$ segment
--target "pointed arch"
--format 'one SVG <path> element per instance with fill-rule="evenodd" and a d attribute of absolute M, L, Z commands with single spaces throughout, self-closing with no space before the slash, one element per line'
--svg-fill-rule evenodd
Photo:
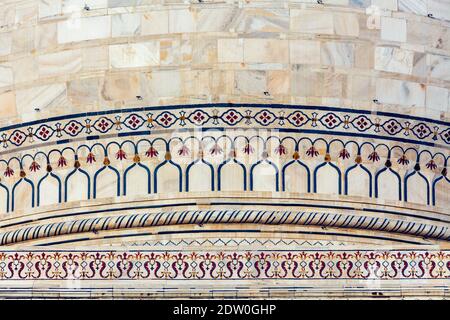
<path fill-rule="evenodd" d="M 231 162 L 235 163 L 235 164 L 239 165 L 242 170 L 243 174 L 243 191 L 246 191 L 247 189 L 247 174 L 246 169 L 244 164 L 234 158 L 229 158 L 221 163 L 218 167 L 218 191 L 221 191 L 222 187 L 222 171 L 225 165 L 226 165 Z"/>

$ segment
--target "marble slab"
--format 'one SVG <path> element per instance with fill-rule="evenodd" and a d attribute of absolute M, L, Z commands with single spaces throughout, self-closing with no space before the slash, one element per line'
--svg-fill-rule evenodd
<path fill-rule="evenodd" d="M 421 15 L 427 15 L 427 0 L 398 0 L 398 8 L 400 11 Z"/>
<path fill-rule="evenodd" d="M 381 39 L 383 40 L 401 42 L 407 42 L 407 31 L 406 20 L 388 17 L 381 17 Z"/>
<path fill-rule="evenodd" d="M 85 6 L 86 6 L 91 10 L 106 8 L 108 7 L 108 0 L 62 0 L 62 12 L 65 14 L 74 13 L 79 12 L 84 10 Z"/>
<path fill-rule="evenodd" d="M 397 0 L 372 0 L 372 5 L 380 8 L 380 9 L 393 11 L 397 11 L 398 7 L 398 3 Z"/>
<path fill-rule="evenodd" d="M 35 48 L 38 50 L 48 50 L 56 46 L 57 44 L 57 25 L 53 23 L 48 23 L 46 24 L 42 24 L 38 26 L 35 30 Z"/>
<path fill-rule="evenodd" d="M 177 10 L 169 10 L 169 33 L 190 33 L 196 31 L 196 23 L 195 19 L 194 12 L 188 9 L 181 9 Z"/>
<path fill-rule="evenodd" d="M 219 39 L 217 48 L 218 54 L 218 61 L 223 63 L 232 62 L 243 62 L 244 58 L 244 39 Z"/>
<path fill-rule="evenodd" d="M 6 64 L 0 64 L 0 88 L 12 85 L 14 83 L 13 78 L 13 70 L 11 66 Z"/>
<path fill-rule="evenodd" d="M 450 79 L 450 57 L 438 55 L 427 55 L 427 64 L 429 67 L 430 72 L 430 76 L 433 78 L 449 81 Z"/>
<path fill-rule="evenodd" d="M 195 26 L 197 32 L 218 32 L 229 31 L 232 23 L 238 11 L 237 8 L 213 8 L 209 9 L 202 9 L 197 12 L 196 17 L 196 28 Z"/>
<path fill-rule="evenodd" d="M 425 86 L 419 83 L 398 80 L 392 79 L 378 78 L 376 82 L 376 98 L 379 102 L 389 104 L 404 105 L 421 107 L 425 107 Z"/>
<path fill-rule="evenodd" d="M 15 99 L 15 93 L 11 91 L 3 93 L 0 93 L 0 106 L 1 104 L 0 113 L 0 117 L 3 118 L 8 118 L 13 117 L 17 115 Z"/>
<path fill-rule="evenodd" d="M 95 17 L 78 18 L 70 19 L 58 23 L 58 43 L 62 44 L 66 43 L 105 38 L 110 37 L 111 33 L 111 16 L 93 16 Z"/>
<path fill-rule="evenodd" d="M 7 55 L 11 53 L 12 45 L 12 37 L 11 33 L 10 33 L 2 32 L 4 33 L 0 33 L 0 56 L 2 56 Z"/>
<path fill-rule="evenodd" d="M 165 70 L 163 71 L 157 71 L 149 73 L 145 75 L 145 87 L 148 91 L 150 96 L 155 97 L 175 97 L 180 95 L 181 91 L 182 84 L 182 80 L 181 73 L 175 70 Z"/>
<path fill-rule="evenodd" d="M 236 16 L 234 17 L 235 23 L 233 23 L 234 29 L 238 32 L 287 32 L 289 29 L 289 9 L 275 9 L 253 8 L 248 8 L 236 12 Z"/>
<path fill-rule="evenodd" d="M 39 19 L 44 19 L 56 16 L 61 14 L 62 12 L 62 0 L 39 0 L 38 9 L 38 15 Z"/>
<path fill-rule="evenodd" d="M 377 47 L 375 50 L 375 69 L 377 70 L 391 72 L 407 74 L 412 74 L 414 57 L 414 52 L 412 51 L 391 47 Z"/>
<path fill-rule="evenodd" d="M 449 92 L 446 88 L 442 88 L 434 86 L 429 86 L 427 87 L 426 98 L 426 104 L 427 108 L 430 108 L 436 111 L 445 112 L 447 111 L 448 105 Z"/>
<path fill-rule="evenodd" d="M 111 20 L 112 26 L 112 37 L 131 36 L 135 36 L 140 34 L 141 26 L 141 15 L 137 13 L 132 13 L 128 14 L 121 14 L 113 15 Z"/>
<path fill-rule="evenodd" d="M 337 35 L 354 37 L 358 37 L 360 32 L 358 15 L 354 14 L 346 13 L 334 13 L 333 16 L 334 28 Z"/>
<path fill-rule="evenodd" d="M 349 67 L 353 66 L 354 62 L 354 44 L 347 42 L 324 42 L 321 47 L 321 60 L 322 64 L 327 65 L 339 66 L 344 67 Z"/>
<path fill-rule="evenodd" d="M 154 66 L 159 65 L 160 59 L 160 46 L 158 41 L 149 41 L 151 42 L 136 43 L 132 44 L 110 45 L 109 50 L 110 66 L 113 68 L 129 68 L 150 66 Z"/>
<path fill-rule="evenodd" d="M 167 10 L 159 10 L 157 11 L 146 12 L 141 15 L 141 35 L 165 34 L 169 32 L 169 14 Z"/>
<path fill-rule="evenodd" d="M 290 63 L 301 64 L 320 64 L 320 41 L 304 40 L 291 40 L 289 44 L 290 54 Z"/>
<path fill-rule="evenodd" d="M 17 112 L 23 115 L 24 119 L 32 119 L 36 114 L 35 108 L 39 108 L 41 112 L 49 111 L 45 109 L 63 108 L 65 106 L 66 98 L 66 86 L 64 82 L 63 84 L 54 84 L 35 87 L 28 89 L 19 90 L 16 92 Z"/>
<path fill-rule="evenodd" d="M 69 100 L 74 104 L 94 104 L 98 101 L 99 93 L 99 78 L 88 78 L 86 79 L 78 79 L 71 81 L 67 83 L 67 95 Z"/>
<path fill-rule="evenodd" d="M 428 0 L 428 13 L 432 14 L 434 18 L 447 20 L 450 21 L 450 2 L 447 0 Z"/>
<path fill-rule="evenodd" d="M 325 11 L 309 10 L 291 9 L 290 14 L 290 30 L 294 32 L 310 33 L 327 34 L 334 34 L 333 13 Z"/>
<path fill-rule="evenodd" d="M 39 71 L 38 67 L 37 58 L 30 56 L 16 60 L 12 62 L 12 65 L 14 73 L 14 81 L 16 84 L 24 82 L 33 81 L 37 79 L 39 75 L 38 72 Z"/>
<path fill-rule="evenodd" d="M 79 72 L 82 67 L 82 53 L 79 49 L 77 50 L 70 50 L 64 51 L 48 54 L 42 55 L 38 57 L 39 73 L 39 77 L 46 77 L 69 74 Z"/>
<path fill-rule="evenodd" d="M 102 98 L 107 101 L 118 100 L 124 100 L 135 99 L 137 95 L 141 95 L 140 88 L 140 78 L 136 73 L 122 72 L 118 73 L 107 74 L 104 79 L 102 88 L 100 93 Z"/>
<path fill-rule="evenodd" d="M 239 94 L 256 95 L 260 95 L 266 91 L 266 75 L 264 71 L 238 71 L 235 75 L 235 92 Z"/>
<path fill-rule="evenodd" d="M 251 63 L 259 63 L 272 62 L 287 63 L 289 60 L 289 49 L 287 40 L 269 39 L 244 39 L 244 62 Z"/>

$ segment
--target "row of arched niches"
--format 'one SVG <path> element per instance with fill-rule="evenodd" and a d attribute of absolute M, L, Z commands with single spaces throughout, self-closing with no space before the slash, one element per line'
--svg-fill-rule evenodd
<path fill-rule="evenodd" d="M 11 212 L 29 208 L 82 200 L 121 196 L 130 197 L 179 192 L 261 191 L 329 194 L 408 202 L 445 208 L 449 206 L 450 181 L 447 175 L 448 152 L 442 149 L 395 143 L 391 141 L 343 138 L 332 136 L 320 136 L 262 131 L 217 130 L 213 131 L 176 131 L 164 133 L 86 141 L 62 145 L 55 145 L 3 155 L 0 161 L 0 200 L 2 212 Z"/>

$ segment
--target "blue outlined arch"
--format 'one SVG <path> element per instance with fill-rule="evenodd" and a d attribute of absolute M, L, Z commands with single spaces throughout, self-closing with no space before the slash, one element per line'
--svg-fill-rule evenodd
<path fill-rule="evenodd" d="M 242 168 L 243 172 L 243 183 L 244 183 L 243 187 L 243 191 L 246 191 L 247 189 L 247 173 L 245 165 L 240 162 L 234 158 L 229 158 L 221 163 L 218 167 L 218 191 L 221 191 L 221 179 L 222 175 L 221 175 L 223 167 L 229 163 L 229 162 L 233 162 L 237 164 Z"/>
<path fill-rule="evenodd" d="M 307 191 L 308 193 L 311 192 L 311 181 L 310 171 L 307 165 L 302 162 L 303 161 L 297 160 L 292 160 L 283 166 L 282 171 L 282 191 L 285 191 L 285 185 L 286 181 L 285 172 L 289 166 L 290 166 L 296 163 L 300 164 L 302 167 L 306 169 L 307 175 Z"/>
<path fill-rule="evenodd" d="M 6 192 L 6 213 L 10 212 L 9 211 L 10 197 L 10 193 L 8 188 L 4 184 L 0 182 L 0 188 L 5 190 Z"/>
<path fill-rule="evenodd" d="M 323 162 L 323 163 L 319 165 L 314 169 L 313 176 L 313 187 L 314 193 L 317 193 L 317 175 L 319 170 L 323 167 L 327 165 L 329 165 L 334 169 L 335 169 L 338 174 L 338 194 L 342 194 L 342 175 L 340 170 L 336 165 L 331 162 Z"/>
<path fill-rule="evenodd" d="M 448 183 L 450 183 L 450 179 L 448 177 L 444 176 L 441 175 L 441 176 L 435 179 L 434 180 L 432 184 L 432 205 L 436 206 L 436 187 L 437 183 L 438 183 L 442 180 L 443 180 Z"/>
<path fill-rule="evenodd" d="M 84 175 L 87 179 L 87 198 L 89 201 L 90 197 L 90 191 L 91 185 L 90 178 L 89 174 L 85 171 L 79 168 L 76 168 L 68 174 L 65 180 L 64 185 L 64 191 L 65 189 L 64 196 L 64 201 L 67 202 L 68 188 L 68 181 L 77 171 L 77 170 Z"/>
<path fill-rule="evenodd" d="M 417 174 L 420 177 L 426 182 L 427 202 L 427 205 L 430 205 L 430 184 L 427 178 L 419 171 L 413 170 L 413 171 L 406 175 L 404 181 L 404 201 L 408 201 L 408 179 Z"/>
<path fill-rule="evenodd" d="M 53 173 L 51 172 L 43 176 L 39 181 L 37 187 L 37 204 L 38 208 L 40 206 L 41 186 L 42 183 L 46 178 L 51 177 L 55 178 L 58 183 L 58 203 L 61 203 L 62 201 L 61 188 L 61 179 Z"/>
<path fill-rule="evenodd" d="M 11 210 L 14 211 L 15 207 L 15 193 L 16 189 L 20 183 L 24 182 L 28 183 L 31 187 L 32 193 L 31 197 L 32 199 L 31 204 L 33 209 L 35 206 L 35 192 L 34 185 L 32 181 L 26 178 L 22 178 L 14 184 L 12 191 L 12 201 Z"/>
<path fill-rule="evenodd" d="M 266 159 L 262 159 L 264 160 L 260 160 L 253 164 L 250 169 L 250 191 L 253 191 L 254 189 L 254 177 L 253 172 L 256 167 L 260 164 L 264 162 L 268 163 L 269 164 L 275 169 L 275 182 L 276 192 L 280 191 L 279 190 L 279 170 L 277 166 L 271 161 Z"/>
<path fill-rule="evenodd" d="M 373 192 L 372 181 L 373 180 L 372 175 L 369 169 L 367 169 L 364 165 L 360 164 L 355 164 L 347 169 L 344 175 L 344 194 L 347 195 L 348 195 L 348 186 L 349 188 L 348 177 L 350 172 L 358 167 L 358 166 L 363 169 L 363 171 L 367 173 L 369 177 L 369 197 L 372 197 Z"/>
<path fill-rule="evenodd" d="M 98 170 L 97 171 L 94 176 L 94 182 L 93 180 L 94 185 L 93 190 L 93 199 L 96 199 L 97 191 L 97 178 L 99 174 L 108 168 L 116 174 L 117 180 L 117 196 L 120 196 L 120 175 L 117 169 L 116 169 L 110 165 L 102 167 Z"/>
<path fill-rule="evenodd" d="M 171 160 L 165 160 L 156 167 L 154 173 L 154 193 L 157 193 L 158 191 L 157 183 L 158 181 L 158 172 L 162 166 L 167 165 L 165 164 L 170 164 L 177 168 L 179 175 L 179 192 L 182 192 L 182 171 L 181 166 L 177 164 Z"/>
<path fill-rule="evenodd" d="M 401 178 L 399 174 L 392 169 L 387 167 L 384 167 L 384 168 L 378 171 L 375 176 L 375 198 L 378 198 L 379 194 L 379 188 L 378 184 L 379 182 L 379 178 L 380 174 L 386 171 L 388 171 L 392 172 L 397 179 L 398 181 L 398 200 L 401 201 L 402 199 L 402 195 Z"/>
<path fill-rule="evenodd" d="M 124 171 L 123 182 L 123 195 L 126 196 L 127 188 L 127 176 L 130 171 L 131 170 L 137 166 L 142 168 L 145 169 L 145 170 L 147 174 L 147 193 L 150 194 L 151 192 L 151 174 L 150 169 L 146 166 L 140 163 L 135 163 L 131 165 Z"/>
<path fill-rule="evenodd" d="M 210 163 L 206 161 L 202 158 L 203 159 L 198 159 L 192 162 L 187 166 L 186 170 L 186 174 L 185 181 L 186 179 L 185 186 L 185 190 L 188 191 L 189 191 L 189 175 L 191 168 L 195 165 L 200 162 L 205 164 L 209 167 L 211 174 L 211 191 L 214 191 L 214 167 Z"/>

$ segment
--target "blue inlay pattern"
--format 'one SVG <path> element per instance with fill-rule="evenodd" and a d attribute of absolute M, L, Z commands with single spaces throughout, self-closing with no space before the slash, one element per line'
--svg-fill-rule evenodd
<path fill-rule="evenodd" d="M 442 143 L 450 146 L 450 127 L 448 122 L 443 121 L 392 113 L 380 112 L 373 113 L 365 110 L 359 110 L 321 106 L 244 104 L 200 104 L 198 105 L 188 105 L 135 108 L 78 114 L 56 117 L 7 126 L 0 129 L 2 146 L 7 149 L 13 146 L 22 146 L 35 144 L 39 142 L 56 141 L 76 137 L 86 138 L 91 135 L 107 134 L 121 131 L 132 132 L 146 131 L 150 128 L 193 128 L 206 125 L 219 128 L 241 126 L 253 127 L 257 124 L 263 128 L 274 129 L 301 129 L 306 132 L 336 134 L 342 135 L 347 134 L 362 133 L 369 137 L 375 135 L 380 139 L 386 137 L 401 139 L 408 138 L 411 142 Z"/>

